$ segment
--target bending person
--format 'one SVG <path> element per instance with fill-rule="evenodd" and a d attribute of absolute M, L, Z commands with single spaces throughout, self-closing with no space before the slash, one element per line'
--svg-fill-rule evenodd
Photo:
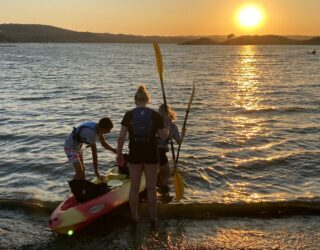
<path fill-rule="evenodd" d="M 81 125 L 73 129 L 73 130 L 67 138 L 64 145 L 64 150 L 66 154 L 68 159 L 72 164 L 75 170 L 75 174 L 74 179 L 85 179 L 85 168 L 83 158 L 83 144 L 86 144 L 90 146 L 92 153 L 93 165 L 95 174 L 97 178 L 101 178 L 98 167 L 98 159 L 96 143 L 96 138 L 98 137 L 101 144 L 104 148 L 116 154 L 116 149 L 113 148 L 105 141 L 104 134 L 110 133 L 113 126 L 112 121 L 108 118 L 102 118 L 98 123 L 89 121 L 81 124 Z"/>

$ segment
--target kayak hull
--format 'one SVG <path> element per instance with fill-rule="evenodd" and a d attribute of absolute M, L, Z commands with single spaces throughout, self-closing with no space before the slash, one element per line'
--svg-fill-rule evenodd
<path fill-rule="evenodd" d="M 72 233 L 79 230 L 92 222 L 99 217 L 111 211 L 115 208 L 127 202 L 129 198 L 130 180 L 123 175 L 119 174 L 117 168 L 113 168 L 107 172 L 105 182 L 117 180 L 121 181 L 121 185 L 102 195 L 86 202 L 82 203 L 78 203 L 73 195 L 70 196 L 60 204 L 53 212 L 50 217 L 49 224 L 49 228 L 55 232 L 63 234 Z M 144 190 L 146 186 L 145 176 L 143 175 L 141 179 L 140 192 Z M 91 182 L 97 183 L 96 179 Z"/>

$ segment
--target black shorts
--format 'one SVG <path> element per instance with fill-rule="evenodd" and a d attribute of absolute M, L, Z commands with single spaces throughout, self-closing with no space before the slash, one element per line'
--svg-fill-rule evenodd
<path fill-rule="evenodd" d="M 167 163 L 168 161 L 168 159 L 166 155 L 167 150 L 164 148 L 159 148 L 159 159 L 160 165 L 163 165 Z"/>
<path fill-rule="evenodd" d="M 134 164 L 143 164 L 141 163 L 150 164 L 158 164 L 159 162 L 159 152 L 157 144 L 155 147 L 138 147 L 130 148 L 129 151 L 129 157 L 128 162 Z"/>

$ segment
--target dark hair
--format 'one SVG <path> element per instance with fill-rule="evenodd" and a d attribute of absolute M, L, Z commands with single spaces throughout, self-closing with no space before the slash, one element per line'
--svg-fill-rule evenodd
<path fill-rule="evenodd" d="M 111 129 L 113 128 L 113 124 L 111 120 L 108 118 L 107 117 L 100 119 L 100 120 L 98 124 L 98 128 L 107 129 Z"/>

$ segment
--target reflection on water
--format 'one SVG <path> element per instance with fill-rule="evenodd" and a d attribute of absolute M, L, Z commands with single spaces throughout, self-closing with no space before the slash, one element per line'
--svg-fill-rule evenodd
<path fill-rule="evenodd" d="M 253 138 L 263 130 L 261 123 L 262 123 L 264 119 L 247 117 L 242 115 L 239 115 L 232 117 L 232 122 L 234 123 L 236 136 L 236 140 L 238 144 L 243 144 L 249 140 Z"/>
<path fill-rule="evenodd" d="M 309 134 L 315 137 L 314 124 L 308 125 L 308 121 L 314 122 L 317 115 L 313 110 L 305 109 L 304 100 L 308 100 L 301 91 L 296 93 L 295 88 L 301 89 L 301 82 L 304 82 L 303 90 L 307 89 L 309 79 L 300 79 L 302 75 L 296 75 L 296 80 L 292 83 L 292 76 L 301 65 L 296 68 L 297 53 L 293 50 L 289 50 L 283 53 L 282 48 L 255 46 L 236 46 L 228 49 L 218 59 L 211 56 L 217 55 L 215 51 L 207 57 L 208 63 L 207 72 L 212 72 L 213 78 L 199 80 L 197 91 L 188 126 L 188 135 L 183 147 L 185 158 L 180 162 L 186 184 L 186 201 L 215 201 L 225 203 L 230 203 L 242 201 L 246 202 L 277 201 L 289 200 L 304 197 L 310 197 L 310 190 L 318 192 L 313 184 L 315 180 L 310 183 L 309 166 L 314 170 L 318 169 L 314 162 L 314 152 L 310 150 Z M 304 127 L 312 127 L 310 131 L 302 129 L 303 133 L 296 130 L 295 126 Z M 301 141 L 303 145 L 303 152 L 298 148 Z M 289 72 L 286 64 L 291 59 Z M 317 80 L 311 75 L 313 83 Z M 197 124 L 193 128 L 190 124 Z M 203 142 L 200 146 L 197 141 Z"/>
<path fill-rule="evenodd" d="M 0 91 L 3 97 L 0 101 L 0 145 L 3 151 L 0 158 L 0 189 L 2 205 L 8 211 L 0 210 L 0 248 L 47 249 L 99 249 L 104 246 L 109 249 L 319 249 L 319 218 L 304 216 L 291 219 L 271 220 L 245 218 L 253 216 L 264 217 L 299 213 L 308 214 L 314 211 L 320 196 L 319 185 L 319 140 L 320 60 L 304 53 L 311 48 L 302 46 L 189 46 L 161 45 L 164 57 L 165 75 L 165 85 L 168 103 L 176 109 L 178 116 L 178 124 L 181 129 L 193 81 L 197 80 L 197 90 L 187 124 L 187 134 L 180 153 L 179 168 L 186 184 L 185 197 L 180 205 L 174 201 L 159 208 L 160 225 L 156 232 L 150 230 L 147 208 L 141 223 L 133 233 L 129 225 L 129 210 L 126 206 L 115 216 L 111 215 L 105 220 L 100 220 L 84 233 L 68 238 L 55 236 L 46 228 L 49 212 L 42 217 L 40 211 L 52 211 L 70 192 L 67 182 L 74 172 L 67 163 L 63 150 L 63 142 L 72 127 L 86 120 L 95 120 L 103 116 L 110 116 L 114 123 L 114 130 L 107 136 L 108 144 L 116 145 L 121 120 L 125 111 L 134 107 L 133 95 L 139 82 L 145 83 L 152 97 L 151 107 L 156 108 L 162 101 L 161 89 L 151 45 L 101 44 L 90 45 L 40 44 L 21 44 L 16 47 L 0 49 Z M 99 145 L 99 159 L 101 170 L 107 170 L 114 162 L 114 155 L 104 151 Z M 85 152 L 88 176 L 92 173 L 90 150 Z M 34 211 L 35 216 L 30 218 L 29 211 Z M 229 221 L 225 216 L 233 216 Z M 172 196 L 175 189 L 171 186 Z"/>
<path fill-rule="evenodd" d="M 234 71 L 234 84 L 236 87 L 236 92 L 232 101 L 233 105 L 238 108 L 242 108 L 246 110 L 251 110 L 259 108 L 259 103 L 261 100 L 258 95 L 259 89 L 259 83 L 258 78 L 262 73 L 257 68 L 257 61 L 255 57 L 256 51 L 256 46 L 245 46 L 239 47 L 240 57 L 239 55 L 238 60 L 235 64 Z"/>
<path fill-rule="evenodd" d="M 319 61 L 311 61 L 303 46 L 186 46 L 162 45 L 165 67 L 165 87 L 168 101 L 177 111 L 177 124 L 181 128 L 184 119 L 186 106 L 191 92 L 192 82 L 196 80 L 197 90 L 187 123 L 187 133 L 180 152 L 179 166 L 186 185 L 184 202 L 229 202 L 271 200 L 319 197 L 319 175 L 313 174 L 318 172 L 319 132 L 317 124 L 319 120 L 319 88 L 317 84 L 319 77 Z M 109 144 L 115 146 L 123 113 L 134 106 L 133 94 L 139 82 L 145 83 L 152 97 L 151 107 L 156 109 L 162 101 L 161 89 L 151 45 L 101 44 L 97 45 L 23 44 L 16 47 L 1 49 L 0 70 L 3 83 L 0 87 L 4 97 L 0 100 L 1 126 L 0 144 L 3 150 L 0 165 L 5 167 L 0 170 L 0 191 L 5 199 L 17 196 L 47 201 L 60 201 L 70 192 L 67 182 L 72 175 L 72 170 L 66 160 L 63 150 L 63 141 L 73 127 L 86 120 L 95 120 L 103 116 L 112 117 L 114 128 L 107 138 Z M 106 170 L 115 163 L 114 155 L 106 152 L 99 145 L 99 160 L 101 170 Z M 92 176 L 90 151 L 85 150 L 88 177 Z"/>
<path fill-rule="evenodd" d="M 231 101 L 232 105 L 237 109 L 242 109 L 247 111 L 259 109 L 259 105 L 262 100 L 261 96 L 259 96 L 259 83 L 258 79 L 263 72 L 259 71 L 257 67 L 257 61 L 255 57 L 256 51 L 256 46 L 244 46 L 239 48 L 240 55 L 237 62 L 235 63 L 234 74 L 234 80 L 235 92 Z M 236 139 L 239 144 L 244 143 L 254 137 L 262 131 L 262 118 L 251 117 L 245 114 L 237 113 L 233 118 L 232 116 L 232 121 L 235 127 Z"/>
<path fill-rule="evenodd" d="M 233 126 L 234 142 L 237 147 L 231 151 L 230 155 L 234 161 L 234 167 L 244 166 L 248 160 L 248 150 L 255 153 L 265 147 L 270 147 L 263 145 L 256 145 L 255 141 L 260 141 L 261 137 L 267 136 L 269 133 L 265 123 L 265 118 L 254 115 L 249 111 L 256 111 L 262 109 L 262 104 L 263 98 L 261 94 L 260 85 L 261 83 L 259 79 L 263 76 L 263 71 L 259 69 L 257 55 L 257 46 L 243 46 L 239 48 L 237 60 L 234 64 L 233 73 L 233 86 L 234 90 L 231 96 L 230 102 L 233 112 L 230 119 Z M 262 201 L 264 196 L 252 191 L 252 184 L 245 180 L 248 178 L 240 178 L 240 180 L 233 180 L 228 182 L 228 192 L 224 193 L 223 202 L 230 203 L 238 200 L 242 200 L 248 202 L 257 202 Z M 251 154 L 250 161 L 258 158 Z"/>

